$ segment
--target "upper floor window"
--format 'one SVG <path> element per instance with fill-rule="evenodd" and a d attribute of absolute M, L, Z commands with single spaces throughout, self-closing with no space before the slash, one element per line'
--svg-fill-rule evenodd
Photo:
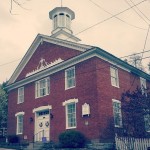
<path fill-rule="evenodd" d="M 143 94 L 144 94 L 147 87 L 146 84 L 146 79 L 145 79 L 141 77 L 140 78 L 140 82 L 142 93 Z"/>
<path fill-rule="evenodd" d="M 69 30 L 71 25 L 71 20 L 69 15 L 66 15 L 66 26 Z"/>
<path fill-rule="evenodd" d="M 48 95 L 49 95 L 50 91 L 50 79 L 48 78 L 44 78 L 44 79 L 37 81 L 36 80 L 35 87 L 35 97 L 37 98 L 42 97 Z"/>
<path fill-rule="evenodd" d="M 22 88 L 18 88 L 18 104 L 21 103 L 25 102 L 24 101 L 24 87 L 20 87 Z"/>
<path fill-rule="evenodd" d="M 63 17 L 65 17 L 64 13 L 60 13 L 59 16 L 59 27 L 64 27 L 65 25 L 65 18 Z"/>
<path fill-rule="evenodd" d="M 69 89 L 75 87 L 75 81 L 76 83 L 75 78 L 75 67 L 71 67 L 73 68 L 70 68 L 66 70 L 65 71 L 65 89 Z"/>
<path fill-rule="evenodd" d="M 148 132 L 150 132 L 150 114 L 148 114 L 144 116 L 145 126 L 145 130 Z"/>
<path fill-rule="evenodd" d="M 122 120 L 121 107 L 121 102 L 118 100 L 113 99 L 112 102 L 113 100 L 113 107 L 114 121 L 115 127 L 122 127 Z"/>
<path fill-rule="evenodd" d="M 56 14 L 54 17 L 54 23 L 53 21 L 54 25 L 53 24 L 54 28 L 55 29 L 56 29 L 58 25 L 58 16 Z"/>
<path fill-rule="evenodd" d="M 118 69 L 113 67 L 110 67 L 111 83 L 111 85 L 117 87 L 119 87 L 119 80 L 118 73 Z"/>

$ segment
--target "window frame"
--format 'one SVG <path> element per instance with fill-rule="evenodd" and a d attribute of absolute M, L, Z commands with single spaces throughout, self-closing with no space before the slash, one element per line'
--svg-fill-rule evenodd
<path fill-rule="evenodd" d="M 146 79 L 141 77 L 140 78 L 140 85 L 142 93 L 142 94 L 146 94 L 145 91 L 145 89 L 147 89 Z M 144 84 L 143 85 L 143 83 L 144 83 Z"/>
<path fill-rule="evenodd" d="M 35 82 L 35 97 L 36 99 L 39 98 L 46 96 L 50 94 L 50 77 L 45 77 L 47 78 L 44 78 Z M 45 90 L 45 94 L 42 95 L 41 92 L 41 90 Z M 42 83 L 43 79 L 45 83 L 45 86 L 42 87 Z"/>
<path fill-rule="evenodd" d="M 20 87 L 19 89 L 18 87 L 18 95 L 17 104 L 20 104 L 24 102 L 24 87 Z"/>
<path fill-rule="evenodd" d="M 76 87 L 76 75 L 75 66 L 72 67 L 65 70 L 65 90 L 66 90 Z M 71 70 L 73 69 L 74 73 L 74 76 L 68 79 L 67 74 L 68 71 Z M 74 80 L 73 83 L 74 81 L 74 85 L 70 86 L 68 86 L 68 80 Z"/>
<path fill-rule="evenodd" d="M 65 106 L 65 110 L 66 122 L 66 129 L 72 129 L 77 128 L 77 105 L 76 104 L 78 103 L 78 99 L 70 99 L 62 103 L 63 106 Z M 75 108 L 73 109 L 75 110 L 74 112 L 75 116 L 74 114 L 75 122 L 75 126 L 69 126 L 68 115 L 68 106 L 72 104 L 74 104 Z"/>
<path fill-rule="evenodd" d="M 118 69 L 112 66 L 110 67 L 111 84 L 112 86 L 117 87 L 119 88 L 119 75 L 118 75 Z M 112 73 L 113 70 L 115 72 L 115 75 L 113 75 L 113 73 Z M 113 81 L 113 80 L 115 80 Z M 115 82 L 114 82 L 115 81 Z M 115 84 L 114 83 L 115 83 Z"/>
<path fill-rule="evenodd" d="M 24 122 L 24 114 L 26 113 L 22 112 L 19 112 L 15 114 L 16 119 L 17 117 L 17 121 L 16 124 L 17 122 L 16 127 L 16 134 L 18 135 L 23 134 Z M 19 129 L 19 127 L 20 129 L 19 117 L 22 117 L 21 128 L 21 133 Z"/>
<path fill-rule="evenodd" d="M 114 126 L 120 128 L 122 128 L 123 124 L 122 120 L 122 116 L 121 105 L 121 101 L 114 99 L 112 99 L 113 109 L 114 122 Z M 114 103 L 118 103 L 120 106 L 119 110 L 117 112 L 114 105 Z M 117 125 L 115 120 L 117 119 L 114 119 L 118 116 L 119 116 L 120 119 L 119 124 L 118 123 Z M 118 109 L 118 108 L 117 107 L 117 109 Z M 117 116 L 116 115 L 117 113 Z"/>

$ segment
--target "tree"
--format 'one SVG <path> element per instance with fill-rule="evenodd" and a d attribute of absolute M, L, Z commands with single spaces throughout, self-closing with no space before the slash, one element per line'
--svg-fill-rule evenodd
<path fill-rule="evenodd" d="M 144 68 L 142 64 L 142 57 L 140 55 L 134 54 L 129 57 L 129 61 L 128 62 L 135 67 L 143 71 L 144 71 Z"/>
<path fill-rule="evenodd" d="M 6 89 L 5 91 L 6 83 L 4 83 L 0 85 L 0 128 L 6 128 L 7 126 L 7 108 L 8 104 L 7 106 L 8 102 L 8 97 Z"/>
<path fill-rule="evenodd" d="M 150 90 L 147 89 L 146 91 L 146 88 L 144 94 L 142 89 L 138 88 L 136 90 L 131 92 L 132 91 L 127 91 L 122 94 L 122 100 L 121 98 L 122 104 L 121 108 L 122 106 L 123 120 L 123 130 L 126 132 L 124 132 L 127 136 L 138 137 L 143 137 L 150 136 L 150 135 L 147 134 L 146 130 L 150 129 Z"/>

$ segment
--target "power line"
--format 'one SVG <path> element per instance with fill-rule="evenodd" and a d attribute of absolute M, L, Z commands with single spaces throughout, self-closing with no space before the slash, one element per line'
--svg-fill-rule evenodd
<path fill-rule="evenodd" d="M 150 19 L 139 9 L 136 5 L 137 11 L 138 9 L 140 13 L 141 11 L 141 13 L 146 19 L 150 21 Z M 134 6 L 136 4 L 131 0 L 129 1 L 131 1 Z"/>
<path fill-rule="evenodd" d="M 140 15 L 136 10 L 135 8 L 134 10 L 134 7 L 132 7 L 132 11 L 133 9 L 135 13 L 147 24 L 150 24 L 143 18 L 144 17 Z M 130 6 L 132 6 L 127 0 L 123 0 Z M 137 5 L 133 3 L 133 5 L 134 6 L 137 8 L 136 5 L 137 7 Z"/>
<path fill-rule="evenodd" d="M 112 15 L 112 16 L 105 19 L 96 23 L 97 24 L 92 24 L 94 25 L 90 26 L 87 28 L 75 34 L 76 35 L 81 34 L 81 33 L 86 31 L 96 26 L 109 20 L 127 11 L 138 5 L 142 4 L 144 2 L 148 0 L 144 0 L 136 4 L 135 5 L 128 8 L 114 15 Z M 67 38 L 68 39 L 71 37 Z"/>
<path fill-rule="evenodd" d="M 143 53 L 143 50 L 142 52 L 136 53 L 129 55 L 127 55 L 119 58 L 123 58 L 135 55 Z M 150 50 L 146 50 L 148 51 L 144 51 L 144 53 L 149 52 L 150 52 Z"/>
<path fill-rule="evenodd" d="M 143 56 L 147 42 L 147 40 L 149 33 L 150 26 L 149 24 L 148 28 L 145 40 L 144 45 L 142 56 L 143 58 Z"/>
<path fill-rule="evenodd" d="M 139 29 L 146 30 L 146 29 L 136 26 L 127 22 L 122 19 L 118 18 L 120 17 L 115 16 L 115 18 L 124 23 L 128 25 Z M 91 0 L 88 0 L 91 2 L 105 12 L 113 16 L 113 14 L 109 12 L 105 9 L 100 6 L 100 5 L 96 3 Z"/>

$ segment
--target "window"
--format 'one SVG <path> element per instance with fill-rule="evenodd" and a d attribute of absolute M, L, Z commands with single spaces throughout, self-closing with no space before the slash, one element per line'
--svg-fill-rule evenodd
<path fill-rule="evenodd" d="M 141 77 L 140 78 L 140 82 L 141 86 L 142 94 L 144 94 L 147 87 L 146 86 L 146 79 L 145 79 Z"/>
<path fill-rule="evenodd" d="M 69 16 L 70 15 L 66 15 L 66 26 L 69 30 L 71 25 L 71 20 Z"/>
<path fill-rule="evenodd" d="M 63 101 L 63 106 L 65 106 L 66 114 L 66 127 L 67 129 L 76 128 L 77 124 L 76 115 L 76 104 L 78 101 L 78 99 L 71 99 L 69 100 L 68 100 L 64 102 Z"/>
<path fill-rule="evenodd" d="M 49 95 L 50 91 L 50 79 L 49 78 L 45 78 L 41 80 L 36 82 L 35 87 L 36 88 L 35 95 L 36 98 L 42 97 L 48 95 Z"/>
<path fill-rule="evenodd" d="M 17 117 L 17 125 L 16 134 L 23 134 L 23 117 L 25 113 L 23 112 L 19 112 L 14 115 Z"/>
<path fill-rule="evenodd" d="M 119 87 L 119 82 L 118 73 L 118 69 L 113 67 L 110 67 L 111 81 L 112 86 Z"/>
<path fill-rule="evenodd" d="M 66 119 L 67 123 L 67 128 L 75 128 L 76 126 L 76 104 L 74 103 L 69 103 L 71 104 L 67 104 L 66 107 L 66 118 L 67 120 Z"/>
<path fill-rule="evenodd" d="M 59 25 L 60 27 L 64 27 L 65 25 L 65 21 L 64 23 L 65 20 L 64 19 L 65 15 L 62 13 L 60 13 L 59 16 Z"/>
<path fill-rule="evenodd" d="M 121 102 L 117 100 L 114 100 L 113 98 L 113 107 L 114 121 L 115 127 L 122 127 L 122 120 L 121 107 Z"/>
<path fill-rule="evenodd" d="M 148 114 L 144 116 L 145 126 L 145 130 L 148 132 L 150 132 L 150 114 Z"/>
<path fill-rule="evenodd" d="M 57 27 L 58 22 L 58 18 L 56 14 L 54 17 L 54 29 L 58 28 Z"/>
<path fill-rule="evenodd" d="M 18 88 L 18 104 L 21 103 L 25 102 L 24 101 L 24 87 L 20 87 L 22 88 Z"/>
<path fill-rule="evenodd" d="M 65 72 L 65 89 L 69 89 L 75 87 L 75 67 L 74 67 L 67 69 Z"/>

